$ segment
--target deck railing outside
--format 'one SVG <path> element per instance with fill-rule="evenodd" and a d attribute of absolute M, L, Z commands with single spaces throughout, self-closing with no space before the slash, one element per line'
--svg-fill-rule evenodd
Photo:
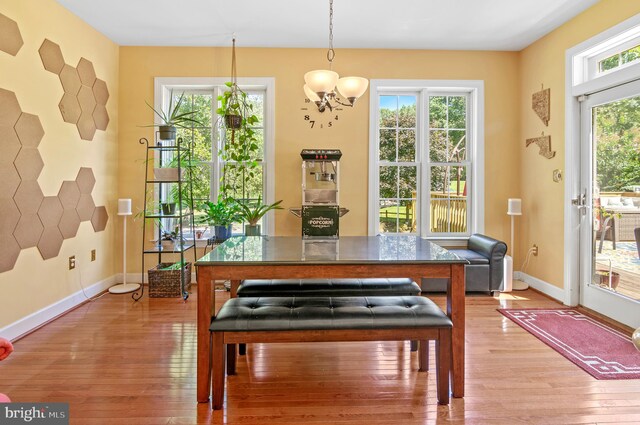
<path fill-rule="evenodd" d="M 434 233 L 463 233 L 467 232 L 467 199 L 465 195 L 445 194 L 441 192 L 432 192 L 430 206 L 430 231 Z M 398 219 L 401 228 L 405 231 L 415 232 L 417 228 L 415 201 L 408 204 L 406 207 L 393 205 L 380 210 L 380 220 L 381 224 L 387 222 L 394 222 Z M 380 230 L 383 231 L 383 225 Z"/>

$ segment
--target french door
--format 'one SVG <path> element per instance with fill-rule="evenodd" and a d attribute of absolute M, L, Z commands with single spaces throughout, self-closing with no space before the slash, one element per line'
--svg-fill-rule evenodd
<path fill-rule="evenodd" d="M 640 326 L 640 240 L 640 229 L 640 204 L 640 80 L 585 96 L 581 103 L 581 143 L 580 147 L 581 193 L 575 202 L 581 211 L 580 232 L 580 304 L 634 328 Z"/>

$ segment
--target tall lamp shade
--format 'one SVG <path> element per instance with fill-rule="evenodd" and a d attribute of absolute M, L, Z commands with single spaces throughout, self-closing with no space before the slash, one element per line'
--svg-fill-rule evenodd
<path fill-rule="evenodd" d="M 508 198 L 507 214 L 511 217 L 511 236 L 509 248 L 512 259 L 515 259 L 514 230 L 514 220 L 515 216 L 522 216 L 522 200 L 518 198 Z M 529 285 L 521 281 L 513 279 L 512 290 L 524 290 L 528 289 Z"/>
<path fill-rule="evenodd" d="M 109 293 L 120 294 L 127 293 L 139 290 L 140 284 L 135 283 L 129 284 L 126 281 L 126 260 L 127 256 L 126 251 L 126 235 L 127 233 L 126 228 L 127 216 L 132 215 L 132 209 L 131 207 L 132 203 L 131 199 L 118 199 L 118 215 L 123 217 L 123 283 L 115 285 L 109 288 Z"/>

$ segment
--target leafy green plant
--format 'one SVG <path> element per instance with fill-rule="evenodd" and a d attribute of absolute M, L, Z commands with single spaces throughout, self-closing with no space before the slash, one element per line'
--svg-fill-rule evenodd
<path fill-rule="evenodd" d="M 194 116 L 198 111 L 191 111 L 181 112 L 181 108 L 183 103 L 185 94 L 183 92 L 175 103 L 174 105 L 174 100 L 173 91 L 171 91 L 169 104 L 167 111 L 162 110 L 158 111 L 152 105 L 145 101 L 145 102 L 161 120 L 162 124 L 152 124 L 145 127 L 167 126 L 174 127 L 188 128 L 192 126 L 203 126 Z"/>
<path fill-rule="evenodd" d="M 242 220 L 248 222 L 250 226 L 255 226 L 257 223 L 265 214 L 271 210 L 279 209 L 283 209 L 280 205 L 282 199 L 272 204 L 262 204 L 260 196 L 257 201 L 253 202 L 249 201 L 239 203 L 240 212 L 240 216 Z"/>
<path fill-rule="evenodd" d="M 257 132 L 253 127 L 260 121 L 253 111 L 253 106 L 248 99 L 248 95 L 232 82 L 224 84 L 230 89 L 217 96 L 221 106 L 216 110 L 220 117 L 235 115 L 240 117 L 239 126 L 231 126 L 227 120 L 221 120 L 222 126 L 227 133 L 227 137 L 220 153 L 223 160 L 227 162 L 234 162 L 237 170 L 246 172 L 248 178 L 254 177 L 258 165 L 257 156 L 259 149 Z M 233 189 L 227 180 L 225 167 L 221 180 L 221 193 L 226 196 Z"/>
<path fill-rule="evenodd" d="M 227 226 L 240 220 L 240 207 L 236 201 L 231 198 L 219 198 L 218 202 L 214 203 L 210 201 L 204 203 L 201 207 L 205 214 L 205 218 L 208 224 L 219 226 Z"/>

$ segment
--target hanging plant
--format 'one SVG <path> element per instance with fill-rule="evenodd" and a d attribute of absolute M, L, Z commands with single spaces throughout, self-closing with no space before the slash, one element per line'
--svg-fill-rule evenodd
<path fill-rule="evenodd" d="M 259 149 L 257 134 L 254 127 L 260 120 L 254 113 L 253 105 L 249 102 L 248 95 L 238 87 L 237 80 L 235 45 L 234 37 L 232 49 L 231 81 L 225 84 L 228 89 L 218 96 L 220 105 L 217 111 L 218 116 L 222 118 L 221 125 L 226 135 L 224 142 L 221 147 L 220 155 L 224 161 L 237 163 L 236 167 L 240 172 L 244 171 L 247 178 L 253 178 L 258 164 L 257 157 Z M 228 181 L 225 167 L 221 179 L 221 193 L 226 197 L 233 191 L 233 187 Z"/>

